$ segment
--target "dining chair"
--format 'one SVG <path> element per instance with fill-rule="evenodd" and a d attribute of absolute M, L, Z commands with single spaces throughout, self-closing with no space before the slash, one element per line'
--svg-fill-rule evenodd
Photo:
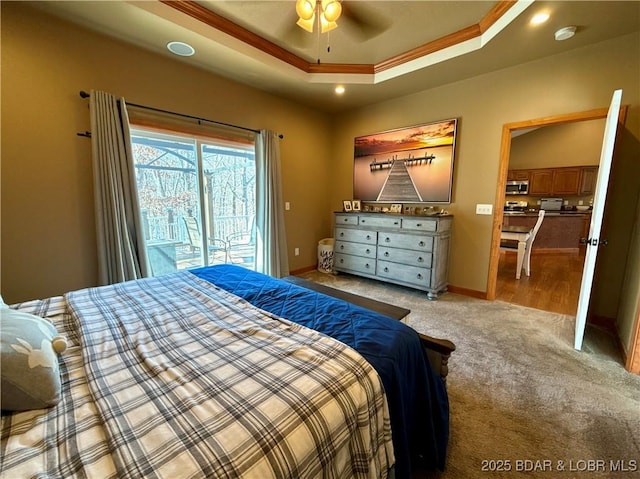
<path fill-rule="evenodd" d="M 530 277 L 530 261 L 532 246 L 543 221 L 544 220 L 545 210 L 539 210 L 538 218 L 526 241 L 523 265 L 526 275 Z M 517 243 L 506 241 L 501 243 L 500 249 L 503 251 L 512 251 L 517 250 Z"/>

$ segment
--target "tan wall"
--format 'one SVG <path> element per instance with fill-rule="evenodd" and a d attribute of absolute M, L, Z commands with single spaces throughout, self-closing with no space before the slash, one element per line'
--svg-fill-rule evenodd
<path fill-rule="evenodd" d="M 353 137 L 453 117 L 460 118 L 457 154 L 455 162 L 453 202 L 446 208 L 455 215 L 454 221 L 451 256 L 450 283 L 455 286 L 477 291 L 486 291 L 492 226 L 492 217 L 475 215 L 476 203 L 495 203 L 502 126 L 509 123 L 607 107 L 616 88 L 623 88 L 623 103 L 631 105 L 626 125 L 632 136 L 640 139 L 640 35 L 633 34 L 599 44 L 425 91 L 360 109 L 339 117 L 335 131 L 334 168 L 337 179 L 332 190 L 332 207 L 339 208 L 341 198 L 350 198 L 352 187 Z M 596 299 L 608 296 L 608 284 L 599 284 L 595 293 Z M 608 306 L 606 311 L 596 313 L 615 318 L 617 304 Z M 625 263 L 613 265 L 619 278 L 624 274 Z"/>
<path fill-rule="evenodd" d="M 520 136 L 512 137 L 509 164 L 509 169 L 523 169 L 546 168 L 572 166 L 599 165 L 605 121 L 602 119 L 542 127 Z"/>
<path fill-rule="evenodd" d="M 2 85 L 1 246 L 2 292 L 8 302 L 48 296 L 96 283 L 96 258 L 89 140 L 75 136 L 78 131 L 89 130 L 88 104 L 77 95 L 79 90 L 99 89 L 123 96 L 130 101 L 249 127 L 273 129 L 286 135 L 281 144 L 284 197 L 293 207 L 286 215 L 291 270 L 314 266 L 318 239 L 331 235 L 332 210 L 341 208 L 341 200 L 352 196 L 353 137 L 453 117 L 460 118 L 452 204 L 446 207 L 455 215 L 450 280 L 453 285 L 477 291 L 486 291 L 490 247 L 492 217 L 475 215 L 475 204 L 495 202 L 501 129 L 503 124 L 608 106 L 613 89 L 624 88 L 623 103 L 631 105 L 626 128 L 634 146 L 640 136 L 640 36 L 635 34 L 549 58 L 370 106 L 334 118 L 171 60 L 80 29 L 47 16 L 17 2 L 2 2 Z M 612 266 L 614 276 L 623 277 L 627 253 L 622 260 Z M 608 296 L 607 284 L 598 286 L 595 300 Z M 300 257 L 292 256 L 294 247 L 300 247 Z M 624 318 L 619 330 L 628 330 Z"/>
<path fill-rule="evenodd" d="M 124 97 L 129 101 L 256 129 L 271 129 L 286 135 L 281 144 L 284 198 L 291 203 L 291 210 L 285 213 L 291 270 L 315 264 L 317 242 L 332 229 L 326 213 L 328 209 L 327 186 L 332 172 L 322 165 L 330 155 L 330 118 L 326 115 L 224 79 L 174 60 L 123 44 L 50 17 L 19 2 L 2 2 L 2 27 L 1 118 L 2 122 L 1 205 L 1 246 L 2 294 L 8 302 L 45 297 L 96 284 L 97 279 L 90 141 L 75 134 L 90 129 L 88 103 L 79 97 L 79 90 L 103 90 Z M 293 256 L 294 247 L 300 247 L 300 257 Z"/>

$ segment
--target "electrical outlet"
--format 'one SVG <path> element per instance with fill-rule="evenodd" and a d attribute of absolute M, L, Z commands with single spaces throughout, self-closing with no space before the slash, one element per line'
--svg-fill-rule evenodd
<path fill-rule="evenodd" d="M 290 210 L 290 202 L 285 202 L 285 210 Z"/>
<path fill-rule="evenodd" d="M 493 204 L 477 204 L 476 207 L 476 214 L 479 215 L 492 215 L 493 208 Z"/>
<path fill-rule="evenodd" d="M 300 252 L 298 247 L 297 247 L 295 248 L 294 249 L 294 254 L 295 256 L 299 256 Z"/>

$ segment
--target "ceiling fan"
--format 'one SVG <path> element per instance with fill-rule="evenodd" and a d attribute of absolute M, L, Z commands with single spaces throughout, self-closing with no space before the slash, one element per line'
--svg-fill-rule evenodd
<path fill-rule="evenodd" d="M 338 26 L 336 22 L 342 13 L 342 6 L 339 0 L 296 0 L 296 12 L 299 18 L 296 24 L 303 29 L 312 33 L 316 24 L 320 29 L 321 33 L 325 33 L 336 28 Z"/>
<path fill-rule="evenodd" d="M 315 36 L 308 36 L 306 32 L 315 32 L 320 35 L 336 28 L 339 20 L 340 29 L 357 41 L 363 42 L 375 37 L 387 30 L 391 24 L 391 20 L 376 11 L 374 7 L 367 6 L 369 2 L 334 0 L 295 0 L 295 14 L 297 18 L 292 20 L 290 29 L 284 33 L 284 38 L 292 44 L 300 46 L 309 46 Z"/>

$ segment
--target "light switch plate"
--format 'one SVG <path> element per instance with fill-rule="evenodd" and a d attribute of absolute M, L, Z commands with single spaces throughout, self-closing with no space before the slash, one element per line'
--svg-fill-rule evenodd
<path fill-rule="evenodd" d="M 476 207 L 476 214 L 479 215 L 492 215 L 493 209 L 493 205 L 491 204 L 477 204 Z"/>

